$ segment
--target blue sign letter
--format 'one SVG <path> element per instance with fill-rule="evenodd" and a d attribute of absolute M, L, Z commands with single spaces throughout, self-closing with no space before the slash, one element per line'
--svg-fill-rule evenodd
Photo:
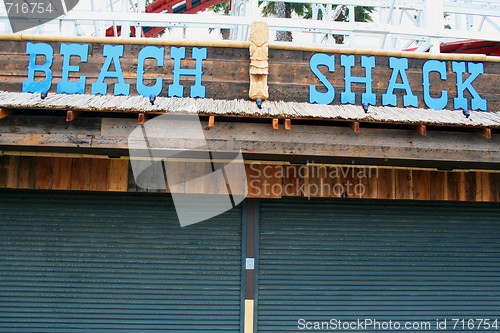
<path fill-rule="evenodd" d="M 457 96 L 454 100 L 454 109 L 468 109 L 468 100 L 464 96 L 464 91 L 467 89 L 470 93 L 472 97 L 471 106 L 472 111 L 477 109 L 485 111 L 487 110 L 487 101 L 480 96 L 477 92 L 472 85 L 472 83 L 479 75 L 484 73 L 484 67 L 483 63 L 468 63 L 468 69 L 470 76 L 463 82 L 463 75 L 465 72 L 465 62 L 452 62 L 452 68 L 456 75 Z"/>
<path fill-rule="evenodd" d="M 195 76 L 195 83 L 190 90 L 190 97 L 197 97 L 204 98 L 206 89 L 202 84 L 202 76 L 203 72 L 202 67 L 202 61 L 207 58 L 207 48 L 193 48 L 192 52 L 192 56 L 196 61 L 196 65 L 195 69 L 189 69 L 181 68 L 181 59 L 184 59 L 186 51 L 185 47 L 171 47 L 171 58 L 174 59 L 173 79 L 173 83 L 169 85 L 168 94 L 169 97 L 184 97 L 184 87 L 180 83 L 180 75 L 190 75 Z"/>
<path fill-rule="evenodd" d="M 448 91 L 442 90 L 441 98 L 435 98 L 431 97 L 430 92 L 430 80 L 429 76 L 430 72 L 434 71 L 439 73 L 442 80 L 447 80 L 446 67 L 446 63 L 436 60 L 429 60 L 424 64 L 423 69 L 423 89 L 424 101 L 427 106 L 432 109 L 439 110 L 444 109 L 448 102 Z"/>
<path fill-rule="evenodd" d="M 351 69 L 354 65 L 354 55 L 341 55 L 341 65 L 345 67 L 345 73 L 344 77 L 345 85 L 345 91 L 341 93 L 341 103 L 344 104 L 348 103 L 351 104 L 355 104 L 355 94 L 352 92 L 351 87 L 353 82 L 360 83 L 364 83 L 366 87 L 365 93 L 362 93 L 362 103 L 367 103 L 372 105 L 376 105 L 376 95 L 372 91 L 372 70 L 375 66 L 375 57 L 361 56 L 361 66 L 365 68 L 366 77 L 353 77 L 351 74 Z"/>
<path fill-rule="evenodd" d="M 152 94 L 158 96 L 162 90 L 162 86 L 163 78 L 156 78 L 156 82 L 153 86 L 148 86 L 143 83 L 144 71 L 144 61 L 149 58 L 156 59 L 157 63 L 157 66 L 161 67 L 164 66 L 164 48 L 157 47 L 153 46 L 145 46 L 139 53 L 138 57 L 137 80 L 136 88 L 138 93 L 143 96 L 147 97 Z"/>
<path fill-rule="evenodd" d="M 51 68 L 54 56 L 52 46 L 46 43 L 38 43 L 36 44 L 28 42 L 27 44 L 26 53 L 30 55 L 28 67 L 28 79 L 22 83 L 22 92 L 37 93 L 50 90 L 52 83 L 52 72 Z M 45 72 L 45 79 L 42 81 L 35 81 L 35 72 Z M 36 64 L 37 55 L 41 55 L 45 56 L 45 64 Z"/>
<path fill-rule="evenodd" d="M 92 94 L 100 94 L 105 95 L 107 91 L 108 84 L 103 81 L 107 77 L 112 77 L 117 79 L 119 81 L 115 84 L 114 91 L 114 95 L 129 95 L 130 91 L 130 85 L 125 82 L 122 72 L 120 61 L 120 57 L 124 56 L 123 55 L 124 49 L 123 45 L 104 45 L 103 54 L 106 58 L 96 82 L 92 84 Z M 109 71 L 112 61 L 114 62 L 115 68 L 114 72 Z"/>
<path fill-rule="evenodd" d="M 403 96 L 403 103 L 405 107 L 410 106 L 418 107 L 418 97 L 414 95 L 411 89 L 406 73 L 406 69 L 408 69 L 408 58 L 403 58 L 399 59 L 394 57 L 390 57 L 389 61 L 389 65 L 393 70 L 392 75 L 390 79 L 388 88 L 386 93 L 382 95 L 382 104 L 395 106 L 397 105 L 397 98 L 394 93 L 394 89 L 402 89 L 406 91 L 406 95 Z M 397 83 L 398 75 L 401 75 L 402 83 Z"/>
<path fill-rule="evenodd" d="M 329 82 L 327 78 L 318 68 L 319 65 L 326 66 L 330 72 L 335 72 L 335 59 L 333 55 L 330 56 L 326 54 L 322 53 L 318 53 L 313 55 L 310 59 L 310 66 L 311 70 L 316 76 L 322 84 L 326 87 L 327 91 L 325 92 L 318 92 L 315 85 L 309 85 L 309 103 L 330 104 L 334 100 L 335 92 L 333 85 Z"/>
<path fill-rule="evenodd" d="M 77 82 L 69 82 L 69 72 L 80 72 L 80 67 L 76 65 L 70 65 L 71 55 L 79 56 L 81 58 L 81 62 L 87 62 L 88 58 L 88 44 L 68 44 L 62 43 L 60 49 L 60 54 L 64 56 L 63 60 L 62 69 L 62 76 L 61 80 L 57 85 L 57 93 L 78 94 L 85 94 L 86 76 L 82 76 Z"/>

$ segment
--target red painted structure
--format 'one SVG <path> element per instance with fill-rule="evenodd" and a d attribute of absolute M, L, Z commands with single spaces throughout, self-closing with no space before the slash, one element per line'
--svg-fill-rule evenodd
<path fill-rule="evenodd" d="M 481 54 L 493 56 L 500 56 L 500 42 L 489 41 L 475 40 L 468 40 L 464 41 L 460 41 L 445 43 L 440 44 L 440 53 L 449 53 L 472 54 Z M 407 49 L 404 51 L 414 51 L 418 48 L 412 48 L 411 49 Z"/>
<path fill-rule="evenodd" d="M 156 0 L 146 7 L 146 13 L 156 13 L 165 12 L 172 13 L 193 14 L 204 10 L 213 5 L 227 0 Z M 159 34 L 167 28 L 163 27 L 143 27 L 143 37 L 158 37 Z M 112 26 L 107 28 L 106 33 L 106 37 L 114 37 L 115 35 L 114 27 Z M 121 35 L 121 26 L 117 26 L 116 29 L 117 35 Z M 131 27 L 131 31 L 132 35 L 135 35 L 135 27 Z"/>
<path fill-rule="evenodd" d="M 476 54 L 483 54 L 493 56 L 500 56 L 500 42 L 487 41 L 473 40 L 469 40 L 465 41 L 445 43 L 441 44 L 440 49 L 441 53 L 453 53 Z"/>

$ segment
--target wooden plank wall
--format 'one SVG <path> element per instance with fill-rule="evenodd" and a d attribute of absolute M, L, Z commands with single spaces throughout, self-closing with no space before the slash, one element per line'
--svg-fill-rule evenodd
<path fill-rule="evenodd" d="M 325 91 L 325 87 L 311 70 L 310 59 L 318 51 L 297 50 L 270 48 L 269 53 L 269 99 L 275 101 L 309 102 L 309 85 L 317 86 L 318 91 Z M 207 59 L 203 61 L 203 84 L 206 88 L 206 97 L 217 99 L 248 99 L 250 57 L 248 48 L 207 46 Z M 26 80 L 29 57 L 26 53 L 28 40 L 2 40 L 0 51 L 0 90 L 22 92 L 22 82 Z M 481 96 L 488 100 L 488 111 L 500 110 L 500 95 L 497 88 L 500 81 L 500 63 L 484 58 L 484 73 L 474 80 L 474 87 Z M 164 78 L 160 96 L 168 96 L 168 87 L 173 81 L 173 66 L 174 62 L 171 58 L 171 45 L 162 45 L 161 40 L 157 45 L 165 49 L 164 66 L 158 67 L 156 60 L 150 59 L 145 60 L 144 84 L 154 85 L 158 76 Z M 103 53 L 104 43 L 89 43 L 89 55 L 87 63 L 76 59 L 74 64 L 80 66 L 80 73 L 71 72 L 71 77 L 87 76 L 85 94 L 91 94 L 91 84 L 96 81 L 105 60 Z M 137 95 L 136 83 L 137 57 L 140 51 L 145 45 L 130 44 L 123 39 L 124 53 L 120 60 L 124 80 L 131 85 L 130 94 Z M 445 109 L 454 109 L 453 100 L 457 95 L 456 74 L 452 70 L 452 61 L 446 60 L 446 80 L 442 80 L 438 74 L 433 72 L 430 76 L 433 97 L 439 96 L 442 90 L 448 90 L 448 103 Z M 372 70 L 373 80 L 373 91 L 377 97 L 376 105 L 381 105 L 381 97 L 387 90 L 392 71 L 389 65 L 390 56 L 376 54 L 376 67 Z M 344 91 L 344 67 L 340 65 L 340 54 L 351 55 L 348 50 L 333 50 L 328 55 L 334 57 L 335 70 L 330 72 L 322 64 L 319 68 L 333 86 L 336 93 L 332 104 L 340 104 L 340 92 Z M 418 107 L 428 108 L 424 102 L 422 68 L 427 59 L 412 58 L 412 54 L 408 53 L 408 66 L 407 75 L 413 92 L 418 98 Z M 61 42 L 55 41 L 44 41 L 54 49 L 54 56 L 52 68 L 53 83 L 49 93 L 56 93 L 56 83 L 61 80 L 63 58 L 60 54 Z M 361 55 L 371 56 L 370 51 L 365 54 L 355 54 L 355 65 L 352 69 L 352 77 L 362 77 L 366 75 L 364 68 L 360 66 Z M 186 46 L 186 56 L 182 63 L 182 68 L 194 68 L 195 63 L 192 59 L 192 46 Z M 351 90 L 356 93 L 356 104 L 361 104 L 361 93 L 365 92 L 365 84 L 354 83 Z M 189 88 L 194 82 L 194 76 L 182 75 L 180 79 L 185 88 L 185 98 L 189 95 Z M 403 107 L 403 90 L 395 89 L 398 106 Z M 105 83 L 114 83 L 116 79 L 107 77 Z M 109 86 L 107 94 L 112 94 L 113 88 Z M 471 98 L 467 89 L 464 96 Z M 467 55 L 459 55 L 460 59 L 467 58 Z M 471 61 L 479 62 L 476 55 Z M 402 54 L 393 53 L 396 58 Z M 43 74 L 36 72 L 37 78 Z M 39 44 L 43 41 L 32 41 Z M 439 59 L 439 55 L 432 55 Z M 78 43 L 76 39 L 72 42 Z"/>
<path fill-rule="evenodd" d="M 206 97 L 222 99 L 248 99 L 249 76 L 248 71 L 250 61 L 248 48 L 207 47 L 207 59 L 203 61 L 203 84 L 206 88 Z M 26 80 L 28 73 L 27 69 L 29 57 L 26 53 L 27 41 L 0 41 L 2 45 L 0 49 L 0 90 L 22 92 L 22 82 Z M 171 46 L 158 45 L 165 48 L 165 57 L 164 66 L 159 67 L 154 59 L 145 60 L 145 69 L 144 84 L 149 85 L 155 84 L 157 77 L 163 77 L 161 96 L 167 96 L 168 87 L 173 81 L 173 71 L 174 63 L 170 55 Z M 72 76 L 87 76 L 85 94 L 91 94 L 91 84 L 96 82 L 104 62 L 103 49 L 105 44 L 99 43 L 89 43 L 89 56 L 87 62 L 74 61 L 80 68 L 80 73 L 71 73 Z M 139 51 L 147 45 L 124 44 L 124 53 L 120 60 L 121 67 L 125 82 L 130 84 L 130 95 L 137 95 L 136 83 L 137 58 Z M 54 50 L 54 56 L 52 68 L 53 83 L 49 93 L 56 93 L 56 83 L 61 80 L 63 58 L 60 54 L 60 42 L 47 42 Z M 193 47 L 186 46 L 186 57 L 182 62 L 182 68 L 195 68 L 195 62 L 192 58 Z M 179 82 L 185 86 L 184 92 L 185 97 L 189 97 L 189 89 L 194 83 L 194 76 L 182 75 Z M 106 78 L 105 82 L 114 83 L 115 79 Z M 108 94 L 113 94 L 112 84 L 108 89 Z M 37 71 L 36 76 L 41 75 Z"/>
<path fill-rule="evenodd" d="M 112 191 L 119 191 L 123 192 L 127 191 L 128 185 L 128 160 L 107 159 L 43 157 L 20 156 L 0 156 L 0 188 L 33 189 L 56 190 Z"/>
<path fill-rule="evenodd" d="M 392 169 L 371 167 L 301 166 L 272 166 L 260 164 L 258 165 L 247 166 L 247 175 L 249 182 L 249 197 L 261 198 L 270 197 L 278 198 L 287 196 L 363 198 L 370 199 L 394 199 L 472 201 L 500 202 L 500 173 L 471 171 L 440 171 L 401 169 L 396 168 Z M 275 177 L 266 177 L 272 174 L 269 168 L 275 169 Z M 283 173 L 283 177 L 279 177 L 281 172 Z M 267 166 L 267 172 L 264 171 Z"/>
<path fill-rule="evenodd" d="M 308 197 L 340 198 L 435 200 L 500 202 L 500 173 L 472 171 L 436 171 L 413 169 L 369 167 L 327 166 L 317 165 L 278 165 L 258 163 L 246 164 L 246 169 L 248 197 L 255 198 Z M 0 188 L 60 190 L 142 192 L 153 191 L 138 186 L 135 182 L 128 160 L 118 159 L 11 156 L 0 156 Z M 224 194 L 226 189 L 223 183 L 205 184 L 175 184 L 175 192 L 204 193 Z M 199 163 L 199 167 L 194 168 L 202 173 L 211 172 L 208 163 Z M 187 170 L 179 165 L 180 177 L 193 178 Z M 236 194 L 244 193 L 244 186 L 232 190 Z M 153 190 L 158 193 L 166 190 Z"/>
<path fill-rule="evenodd" d="M 304 102 L 309 102 L 309 85 L 315 85 L 319 91 L 325 91 L 325 87 L 318 79 L 311 70 L 309 61 L 316 52 L 308 51 L 271 49 L 269 53 L 269 70 L 270 100 L 278 100 Z M 484 73 L 474 80 L 473 86 L 483 98 L 488 100 L 488 111 L 498 110 L 500 105 L 500 98 L 495 83 L 500 82 L 500 68 L 499 63 L 484 61 Z M 382 94 L 386 93 L 392 73 L 389 63 L 390 56 L 376 55 L 376 67 L 372 70 L 373 90 L 377 98 L 376 105 L 382 105 Z M 457 97 L 456 74 L 452 70 L 452 61 L 446 60 L 446 74 L 447 80 L 441 80 L 438 74 L 434 73 L 430 75 L 432 93 L 439 93 L 443 90 L 448 91 L 448 103 L 445 109 L 454 109 L 453 98 Z M 412 91 L 418 98 L 418 107 L 428 108 L 424 101 L 422 65 L 430 59 L 411 58 L 409 53 L 407 75 Z M 334 57 L 335 70 L 331 72 L 319 67 L 321 71 L 333 86 L 336 92 L 334 101 L 330 104 L 340 104 L 340 92 L 345 91 L 344 77 L 345 73 L 344 67 L 340 65 L 341 51 L 326 54 Z M 364 68 L 360 66 L 361 54 L 355 56 L 355 65 L 352 69 L 351 75 L 361 77 L 366 75 Z M 352 91 L 356 93 L 356 104 L 361 105 L 361 93 L 365 92 L 365 84 L 353 84 Z M 397 89 L 393 92 L 397 95 L 397 106 L 403 107 L 403 90 Z M 465 96 L 471 98 L 467 91 Z M 349 55 L 347 50 L 345 55 Z"/>

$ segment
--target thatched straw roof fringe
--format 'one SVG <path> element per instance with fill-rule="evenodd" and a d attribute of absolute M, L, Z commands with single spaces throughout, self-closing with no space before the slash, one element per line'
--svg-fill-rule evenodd
<path fill-rule="evenodd" d="M 8 92 L 0 91 L 0 108 L 11 109 L 56 109 L 82 111 L 89 111 L 135 113 L 169 113 L 190 114 L 268 118 L 333 120 L 340 120 L 385 123 L 423 125 L 451 126 L 493 128 L 500 128 L 500 113 L 492 112 L 471 111 L 471 117 L 466 119 L 461 110 L 434 110 L 418 108 L 404 108 L 380 106 L 371 106 L 368 113 L 364 112 L 361 106 L 355 105 L 323 105 L 304 103 L 276 101 L 265 101 L 261 110 L 253 101 L 241 100 L 225 100 L 157 97 L 153 106 L 147 98 L 139 96 L 85 95 L 50 94 L 42 100 L 39 94 Z"/>

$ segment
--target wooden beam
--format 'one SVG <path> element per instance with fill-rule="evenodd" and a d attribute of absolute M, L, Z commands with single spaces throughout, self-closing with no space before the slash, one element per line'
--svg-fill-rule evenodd
<path fill-rule="evenodd" d="M 423 136 L 427 136 L 427 129 L 425 125 L 419 125 L 415 126 L 416 131 L 421 135 Z"/>
<path fill-rule="evenodd" d="M 208 125 L 210 127 L 214 127 L 215 123 L 215 116 L 209 116 Z"/>
<path fill-rule="evenodd" d="M 136 122 L 140 125 L 144 124 L 146 121 L 146 114 L 144 113 L 139 113 L 138 116 L 138 122 Z"/>
<path fill-rule="evenodd" d="M 0 108 L 0 119 L 6 118 L 8 116 L 12 113 L 12 110 L 8 110 L 6 109 Z"/>
<path fill-rule="evenodd" d="M 78 117 L 78 112 L 77 112 L 70 110 L 68 110 L 66 116 L 66 120 L 67 122 L 71 122 L 72 121 Z"/>
<path fill-rule="evenodd" d="M 354 122 L 350 122 L 350 126 L 351 128 L 354 132 L 355 133 L 359 133 L 360 131 L 360 125 L 358 121 L 352 121 Z"/>
<path fill-rule="evenodd" d="M 492 137 L 492 132 L 490 128 L 486 128 L 479 130 L 479 134 L 488 139 L 491 139 Z"/>
<path fill-rule="evenodd" d="M 275 130 L 279 128 L 279 119 L 275 118 L 273 118 L 272 123 L 273 130 L 274 128 Z"/>
<path fill-rule="evenodd" d="M 487 141 L 476 132 L 469 131 L 458 132 L 434 130 L 428 140 L 421 140 L 421 135 L 413 129 L 365 128 L 355 136 L 348 126 L 317 126 L 294 124 L 293 131 L 281 131 L 273 130 L 268 123 L 255 123 L 223 122 L 217 123 L 217 131 L 205 131 L 206 139 L 212 149 L 220 152 L 239 150 L 243 153 L 285 156 L 297 155 L 315 157 L 331 157 L 399 160 L 404 159 L 412 162 L 427 161 L 449 162 L 454 164 L 463 163 L 500 163 L 500 135 L 493 136 Z M 128 118 L 101 118 L 81 117 L 79 126 L 69 129 L 63 117 L 23 115 L 12 115 L 0 122 L 0 145 L 13 147 L 18 146 L 41 147 L 45 149 L 52 147 L 128 150 L 128 136 L 137 126 L 137 120 Z M 169 140 L 167 147 L 163 142 L 150 138 L 152 146 L 175 150 L 185 150 L 186 140 Z"/>
<path fill-rule="evenodd" d="M 291 130 L 292 128 L 291 119 L 285 119 L 285 129 L 287 130 Z"/>

